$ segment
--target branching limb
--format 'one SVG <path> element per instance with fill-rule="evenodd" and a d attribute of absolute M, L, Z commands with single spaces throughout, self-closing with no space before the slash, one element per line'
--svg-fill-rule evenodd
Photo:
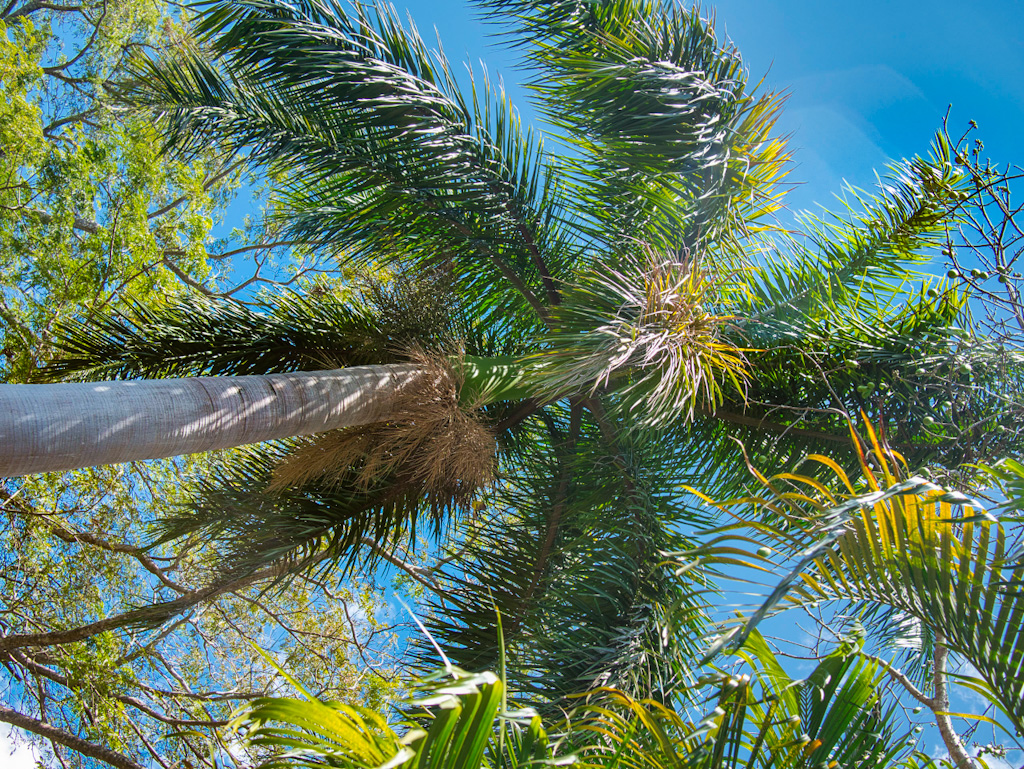
<path fill-rule="evenodd" d="M 374 554 L 406 573 L 417 582 L 435 592 L 442 590 L 434 578 L 434 570 L 420 567 L 407 563 L 388 551 L 380 547 L 376 541 L 369 537 L 360 537 L 360 543 L 372 550 Z"/>
<path fill-rule="evenodd" d="M 267 579 L 283 576 L 291 567 L 289 563 L 281 563 L 256 572 L 250 575 L 189 592 L 171 601 L 125 612 L 78 627 L 65 630 L 36 633 L 11 635 L 0 638 L 0 653 L 19 648 L 57 646 L 80 641 L 102 633 L 123 628 L 145 622 L 150 613 L 155 610 L 169 618 L 180 614 L 205 601 L 211 600 L 225 593 L 236 591 Z M 326 557 L 323 553 L 310 563 L 314 563 Z"/>
<path fill-rule="evenodd" d="M 38 735 L 92 758 L 102 761 L 118 769 L 142 769 L 144 768 L 123 754 L 100 745 L 89 742 L 69 732 L 6 707 L 0 706 L 0 722 L 4 722 Z"/>
<path fill-rule="evenodd" d="M 898 683 L 919 702 L 933 711 L 936 707 L 936 700 L 927 696 L 919 690 L 909 678 L 899 670 L 884 660 L 876 656 L 868 654 L 864 652 L 860 652 L 861 656 L 871 661 L 884 670 L 892 679 Z"/>
<path fill-rule="evenodd" d="M 933 662 L 934 703 L 931 707 L 941 736 L 952 760 L 959 769 L 975 769 L 975 763 L 968 754 L 954 728 L 948 712 L 949 700 L 946 677 L 946 665 L 948 654 L 944 634 L 936 629 Z"/>

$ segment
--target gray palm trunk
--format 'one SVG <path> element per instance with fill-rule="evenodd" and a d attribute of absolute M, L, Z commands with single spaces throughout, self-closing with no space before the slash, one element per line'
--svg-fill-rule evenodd
<path fill-rule="evenodd" d="M 337 428 L 368 424 L 386 419 L 397 390 L 420 370 L 414 364 L 391 364 L 324 371 L 247 376 L 25 385 L 0 385 L 0 477 L 174 456 L 310 434 Z"/>

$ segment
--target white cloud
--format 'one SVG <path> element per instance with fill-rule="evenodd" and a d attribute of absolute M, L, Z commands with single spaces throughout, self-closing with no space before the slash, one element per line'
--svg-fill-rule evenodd
<path fill-rule="evenodd" d="M 0 724 L 0 764 L 6 769 L 36 769 L 39 761 L 39 755 L 34 746 L 28 744 L 20 730 Z"/>

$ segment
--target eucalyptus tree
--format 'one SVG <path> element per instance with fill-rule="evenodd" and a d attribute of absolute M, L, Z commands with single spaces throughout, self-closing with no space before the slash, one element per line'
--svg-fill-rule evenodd
<path fill-rule="evenodd" d="M 280 184 L 277 210 L 286 239 L 330 252 L 343 265 L 386 267 L 394 278 L 341 299 L 330 292 L 265 297 L 263 308 L 201 300 L 68 326 L 57 376 L 133 378 L 131 389 L 147 387 L 138 377 L 247 376 L 321 379 L 363 366 L 374 376 L 409 375 L 388 397 L 389 405 L 349 427 L 253 450 L 246 462 L 213 481 L 191 511 L 165 523 L 167 538 L 200 531 L 228 549 L 227 572 L 247 573 L 283 558 L 391 558 L 426 523 L 452 547 L 434 567 L 408 569 L 435 597 L 428 627 L 456 662 L 467 669 L 494 668 L 505 649 L 510 683 L 541 702 L 602 685 L 665 698 L 686 680 L 705 619 L 704 572 L 668 569 L 661 554 L 686 549 L 690 532 L 710 519 L 682 493 L 685 485 L 721 494 L 746 482 L 732 437 L 740 438 L 754 461 L 784 462 L 818 446 L 853 448 L 846 422 L 858 409 L 887 427 L 890 442 L 914 463 L 930 460 L 952 470 L 1003 451 L 1016 429 L 1019 365 L 1013 354 L 969 336 L 962 293 L 930 289 L 912 269 L 928 260 L 957 216 L 966 184 L 946 135 L 937 136 L 931 155 L 894 165 L 881 192 L 835 218 L 805 218 L 799 237 L 772 224 L 787 155 L 772 131 L 780 100 L 750 92 L 738 53 L 718 42 L 707 21 L 664 0 L 586 3 L 488 0 L 478 4 L 520 44 L 547 137 L 524 128 L 502 89 L 482 77 L 463 88 L 445 60 L 384 6 L 346 8 L 337 3 L 247 0 L 204 4 L 197 18 L 198 43 L 137 64 L 138 86 L 125 97 L 156 114 L 170 148 L 187 156 L 214 144 L 265 168 Z M 203 431 L 216 433 L 233 421 L 231 411 L 203 422 Z M 36 397 L 27 389 L 3 393 L 11 401 Z"/>
<path fill-rule="evenodd" d="M 278 676 L 272 667 L 250 659 L 254 640 L 290 657 L 324 694 L 354 687 L 382 701 L 388 690 L 386 661 L 379 665 L 380 678 L 367 675 L 361 657 L 381 654 L 384 627 L 353 618 L 376 616 L 379 601 L 356 581 L 334 589 L 329 603 L 316 576 L 294 581 L 287 593 L 265 594 L 266 584 L 285 571 L 281 564 L 234 580 L 208 580 L 203 567 L 210 555 L 177 542 L 173 553 L 145 548 L 151 521 L 188 498 L 197 478 L 208 474 L 212 456 L 0 479 L 0 741 L 31 739 L 44 766 L 93 766 L 103 759 L 121 766 L 155 763 L 212 766 L 206 741 L 239 701 L 269 691 Z M 183 33 L 171 19 L 175 7 L 160 0 L 83 0 L 69 4 L 19 0 L 0 3 L 0 380 L 10 387 L 32 381 L 40 368 L 53 360 L 55 328 L 70 317 L 82 321 L 140 302 L 153 307 L 180 301 L 188 294 L 240 296 L 240 286 L 267 286 L 271 275 L 259 266 L 272 254 L 295 271 L 277 281 L 312 279 L 313 255 L 299 248 L 287 255 L 270 222 L 211 241 L 214 223 L 251 177 L 243 161 L 218 156 L 213 146 L 187 163 L 159 153 L 159 137 L 152 121 L 117 107 L 108 90 L 126 77 L 125 64 L 135 50 L 168 46 Z M 155 602 L 167 622 L 155 631 L 137 622 Z M 2 747 L 1 765 L 12 763 Z"/>

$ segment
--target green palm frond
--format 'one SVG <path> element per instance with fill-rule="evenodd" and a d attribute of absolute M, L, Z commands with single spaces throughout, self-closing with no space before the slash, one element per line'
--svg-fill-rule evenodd
<path fill-rule="evenodd" d="M 38 374 L 41 379 L 54 380 L 91 377 L 110 378 L 185 376 L 228 376 L 261 374 L 389 363 L 407 359 L 411 350 L 435 351 L 492 357 L 520 353 L 524 338 L 514 319 L 493 312 L 480 315 L 465 311 L 453 277 L 446 271 L 425 271 L 414 274 L 394 274 L 385 281 L 366 281 L 348 291 L 317 290 L 305 295 L 289 292 L 265 295 L 246 305 L 194 296 L 178 304 L 154 308 L 135 306 L 119 315 L 95 316 L 86 321 L 71 321 L 55 330 L 55 344 L 61 356 Z"/>
<path fill-rule="evenodd" d="M 572 730 L 568 739 L 579 747 L 580 764 L 587 767 L 644 769 L 810 769 L 814 767 L 857 767 L 865 769 L 923 766 L 907 745 L 907 736 L 896 727 L 897 702 L 885 703 L 879 685 L 885 671 L 858 656 L 855 643 L 848 641 L 822 659 L 806 679 L 790 679 L 760 634 L 754 633 L 741 654 L 748 672 L 717 673 L 704 681 L 705 706 L 714 708 L 695 723 L 663 703 L 633 699 L 611 689 L 594 692 L 571 713 Z"/>
<path fill-rule="evenodd" d="M 359 564 L 368 569 L 379 563 L 382 555 L 415 539 L 419 531 L 440 539 L 448 532 L 451 521 L 461 510 L 450 498 L 425 494 L 421 484 L 390 476 L 379 479 L 367 489 L 359 476 L 359 467 L 339 468 L 334 478 L 310 480 L 298 488 L 270 492 L 277 470 L 293 448 L 287 445 L 249 448 L 205 481 L 197 497 L 174 514 L 161 519 L 156 529 L 154 545 L 191 537 L 218 553 L 217 571 L 224 576 L 243 575 L 277 562 L 292 562 L 295 569 L 324 560 L 319 556 L 328 555 L 334 567 L 346 573 Z"/>
<path fill-rule="evenodd" d="M 571 757 L 556 759 L 539 718 L 528 711 L 505 711 L 505 684 L 492 673 L 469 674 L 450 666 L 445 673 L 412 684 L 417 695 L 407 703 L 415 718 L 393 726 L 382 714 L 364 706 L 322 702 L 299 686 L 302 698 L 261 698 L 233 718 L 232 730 L 243 735 L 248 745 L 273 750 L 276 755 L 258 765 L 267 769 L 289 767 L 352 769 L 516 769 L 539 765 L 571 765 Z"/>
<path fill-rule="evenodd" d="M 313 301 L 293 294 L 282 294 L 258 310 L 231 302 L 216 302 L 196 297 L 177 305 L 158 308 L 132 307 L 129 315 L 95 317 L 86 322 L 70 323 L 59 329 L 57 344 L 63 355 L 43 372 L 47 379 L 96 377 L 109 378 L 260 374 L 329 368 L 389 361 L 387 345 L 370 307 L 342 301 L 329 293 Z"/>
<path fill-rule="evenodd" d="M 756 219 L 779 207 L 776 185 L 789 159 L 781 142 L 770 137 L 780 102 L 775 96 L 756 97 L 746 93 L 746 74 L 736 51 L 718 44 L 710 23 L 670 1 L 634 0 L 610 3 L 514 2 L 484 0 L 481 4 L 495 21 L 511 24 L 513 37 L 526 49 L 527 62 L 535 74 L 532 83 L 546 117 L 583 158 L 568 164 L 582 218 L 595 224 L 587 232 L 617 253 L 623 238 L 634 238 L 657 247 L 701 252 L 717 240 L 719 248 Z"/>
<path fill-rule="evenodd" d="M 638 424 L 648 426 L 679 420 L 692 421 L 698 407 L 712 412 L 724 399 L 724 390 L 734 399 L 742 397 L 749 379 L 744 350 L 727 341 L 726 329 L 734 318 L 715 314 L 713 281 L 705 277 L 694 265 L 661 261 L 650 255 L 639 258 L 627 256 L 614 265 L 601 266 L 567 290 L 565 299 L 551 316 L 555 329 L 543 339 L 546 349 L 529 358 L 539 393 L 553 399 L 561 394 L 583 392 L 591 396 L 599 390 L 615 389 L 619 409 L 632 414 Z"/>
<path fill-rule="evenodd" d="M 543 314 L 543 301 L 554 289 L 552 268 L 545 260 L 549 233 L 540 229 L 558 212 L 557 184 L 542 149 L 522 129 L 507 100 L 484 95 L 476 108 L 460 93 L 444 57 L 430 52 L 415 31 L 404 29 L 392 7 L 359 8 L 349 12 L 336 2 L 285 4 L 266 0 L 207 4 L 197 28 L 203 47 L 172 60 L 138 62 L 141 87 L 129 96 L 139 105 L 161 112 L 170 145 L 187 152 L 214 141 L 292 179 L 281 211 L 293 239 L 319 245 L 345 243 L 347 258 L 397 259 L 435 265 L 451 261 L 467 279 L 486 276 L 491 294 L 516 311 Z"/>
<path fill-rule="evenodd" d="M 532 710 L 509 710 L 505 683 L 492 673 L 470 674 L 448 664 L 444 672 L 408 684 L 413 693 L 402 710 L 402 722 L 395 724 L 368 707 L 322 702 L 290 678 L 302 697 L 261 698 L 235 716 L 230 727 L 249 745 L 271 750 L 275 755 L 258 766 L 357 769 L 522 769 L 539 766 L 578 766 L 588 769 L 808 769 L 822 766 L 888 769 L 932 766 L 929 760 L 906 749 L 906 738 L 893 727 L 894 707 L 883 705 L 878 687 L 880 669 L 860 659 L 849 643 L 824 658 L 805 681 L 790 680 L 760 637 L 755 635 L 745 656 L 754 675 L 715 675 L 706 682 L 714 710 L 695 724 L 668 703 L 635 698 L 607 686 L 578 699 L 565 718 L 546 727 Z"/>
<path fill-rule="evenodd" d="M 689 642 L 700 635 L 706 600 L 680 582 L 701 576 L 678 578 L 664 567 L 662 552 L 686 540 L 676 532 L 701 525 L 695 513 L 678 495 L 667 491 L 681 470 L 669 446 L 640 436 L 624 437 L 612 454 L 597 426 L 579 408 L 565 414 L 550 406 L 524 426 L 523 448 L 506 456 L 498 484 L 484 496 L 486 518 L 464 520 L 456 557 L 436 575 L 446 588 L 432 603 L 427 626 L 457 664 L 470 670 L 494 667 L 501 653 L 494 608 L 501 612 L 511 687 L 540 707 L 550 707 L 571 693 L 607 684 L 641 696 L 668 696 L 688 679 Z M 433 658 L 433 650 L 422 643 L 416 655 L 426 664 Z"/>
<path fill-rule="evenodd" d="M 947 140 L 939 133 L 929 158 L 915 158 L 892 165 L 880 184 L 881 190 L 876 196 L 850 189 L 853 202 L 845 201 L 846 214 L 803 215 L 801 222 L 806 243 L 777 234 L 766 240 L 760 258 L 744 270 L 745 296 L 739 295 L 736 308 L 753 343 L 819 313 L 840 313 L 857 316 L 877 314 L 880 309 L 900 304 L 906 282 L 915 276 L 907 269 L 927 261 L 944 241 L 945 233 L 953 221 L 958 202 L 968 180 L 956 170 Z"/>
<path fill-rule="evenodd" d="M 745 403 L 725 401 L 724 413 L 742 411 L 746 418 L 763 419 L 765 425 L 832 436 L 830 442 L 851 446 L 847 426 L 850 416 L 863 413 L 884 432 L 886 439 L 914 468 L 929 464 L 963 476 L 965 463 L 990 462 L 1012 450 L 1021 424 L 1022 360 L 1019 354 L 978 336 L 972 331 L 966 296 L 950 289 L 938 293 L 922 288 L 915 294 L 902 297 L 900 303 L 860 316 L 838 311 L 820 311 L 817 316 L 788 321 L 784 332 L 779 328 L 745 355 L 754 374 L 747 385 Z M 744 329 L 732 343 L 754 345 Z M 852 451 L 842 462 L 857 464 Z"/>

